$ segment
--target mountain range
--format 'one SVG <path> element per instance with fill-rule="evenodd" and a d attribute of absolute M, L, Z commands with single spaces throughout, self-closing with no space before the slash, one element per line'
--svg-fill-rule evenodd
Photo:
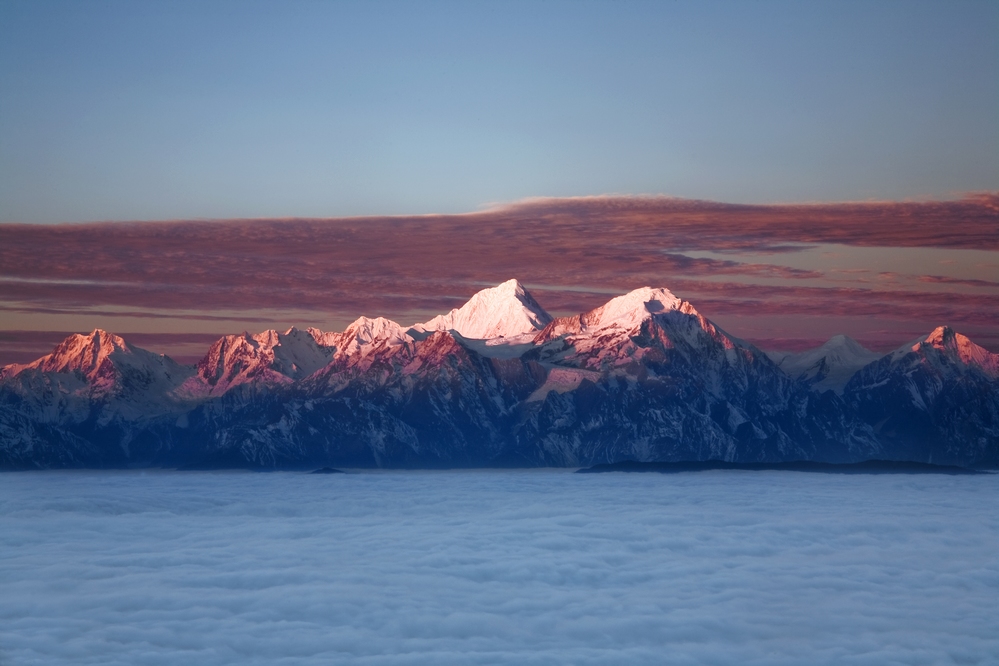
<path fill-rule="evenodd" d="M 68 337 L 48 355 L 28 364 L 7 365 L 0 372 L 0 468 L 101 467 L 223 468 L 584 466 L 622 461 L 843 462 L 884 459 L 979 467 L 999 466 L 999 358 L 948 327 L 940 327 L 884 356 L 839 335 L 817 349 L 797 354 L 765 352 L 721 329 L 667 289 L 640 288 L 577 316 L 552 318 L 516 279 L 479 292 L 460 308 L 407 328 L 385 318 L 359 318 L 340 333 L 312 329 L 223 336 L 191 367 L 137 347 L 103 330 Z"/>

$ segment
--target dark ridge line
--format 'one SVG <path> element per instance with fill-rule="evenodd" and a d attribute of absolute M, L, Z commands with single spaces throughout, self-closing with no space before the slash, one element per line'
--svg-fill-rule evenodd
<path fill-rule="evenodd" d="M 833 474 L 928 474 L 969 475 L 988 474 L 993 472 L 956 466 L 907 461 L 873 460 L 850 463 L 829 463 L 810 461 L 801 461 L 766 463 L 742 463 L 717 460 L 670 462 L 643 462 L 628 460 L 612 463 L 600 464 L 577 470 L 577 473 L 636 472 L 678 473 L 718 470 L 773 471 L 788 471 Z"/>

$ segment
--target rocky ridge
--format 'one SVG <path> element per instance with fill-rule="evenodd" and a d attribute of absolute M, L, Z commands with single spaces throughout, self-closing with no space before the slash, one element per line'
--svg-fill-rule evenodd
<path fill-rule="evenodd" d="M 475 294 L 463 307 L 408 328 L 383 318 L 359 318 L 340 333 L 313 329 L 223 336 L 193 368 L 130 345 L 121 338 L 99 330 L 70 337 L 44 358 L 0 370 L 0 468 L 137 466 L 303 468 L 329 467 L 580 466 L 628 460 L 672 461 L 720 460 L 753 463 L 806 460 L 844 462 L 883 458 L 947 464 L 990 466 L 999 463 L 999 358 L 945 326 L 882 357 L 839 335 L 818 349 L 792 356 L 772 356 L 729 334 L 666 289 L 640 288 L 579 316 L 552 318 L 519 282 L 512 280 Z"/>

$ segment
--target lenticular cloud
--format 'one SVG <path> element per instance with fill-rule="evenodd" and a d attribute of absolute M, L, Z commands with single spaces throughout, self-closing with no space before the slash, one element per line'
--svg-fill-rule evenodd
<path fill-rule="evenodd" d="M 469 664 L 480 663 L 781 664 L 994 663 L 998 660 L 999 520 L 996 515 L 999 476 L 833 476 L 771 472 L 711 472 L 675 475 L 574 475 L 553 470 L 329 475 L 223 473 L 53 472 L 3 475 L 0 499 L 0 663 L 198 664 Z"/>

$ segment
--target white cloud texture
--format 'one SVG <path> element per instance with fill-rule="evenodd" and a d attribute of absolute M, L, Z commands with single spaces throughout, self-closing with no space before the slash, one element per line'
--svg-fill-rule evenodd
<path fill-rule="evenodd" d="M 999 662 L 999 476 L 849 476 L 772 472 L 572 475 L 563 471 L 396 472 L 314 476 L 291 473 L 67 472 L 0 474 L 0 664 L 494 664 L 982 664 Z"/>

